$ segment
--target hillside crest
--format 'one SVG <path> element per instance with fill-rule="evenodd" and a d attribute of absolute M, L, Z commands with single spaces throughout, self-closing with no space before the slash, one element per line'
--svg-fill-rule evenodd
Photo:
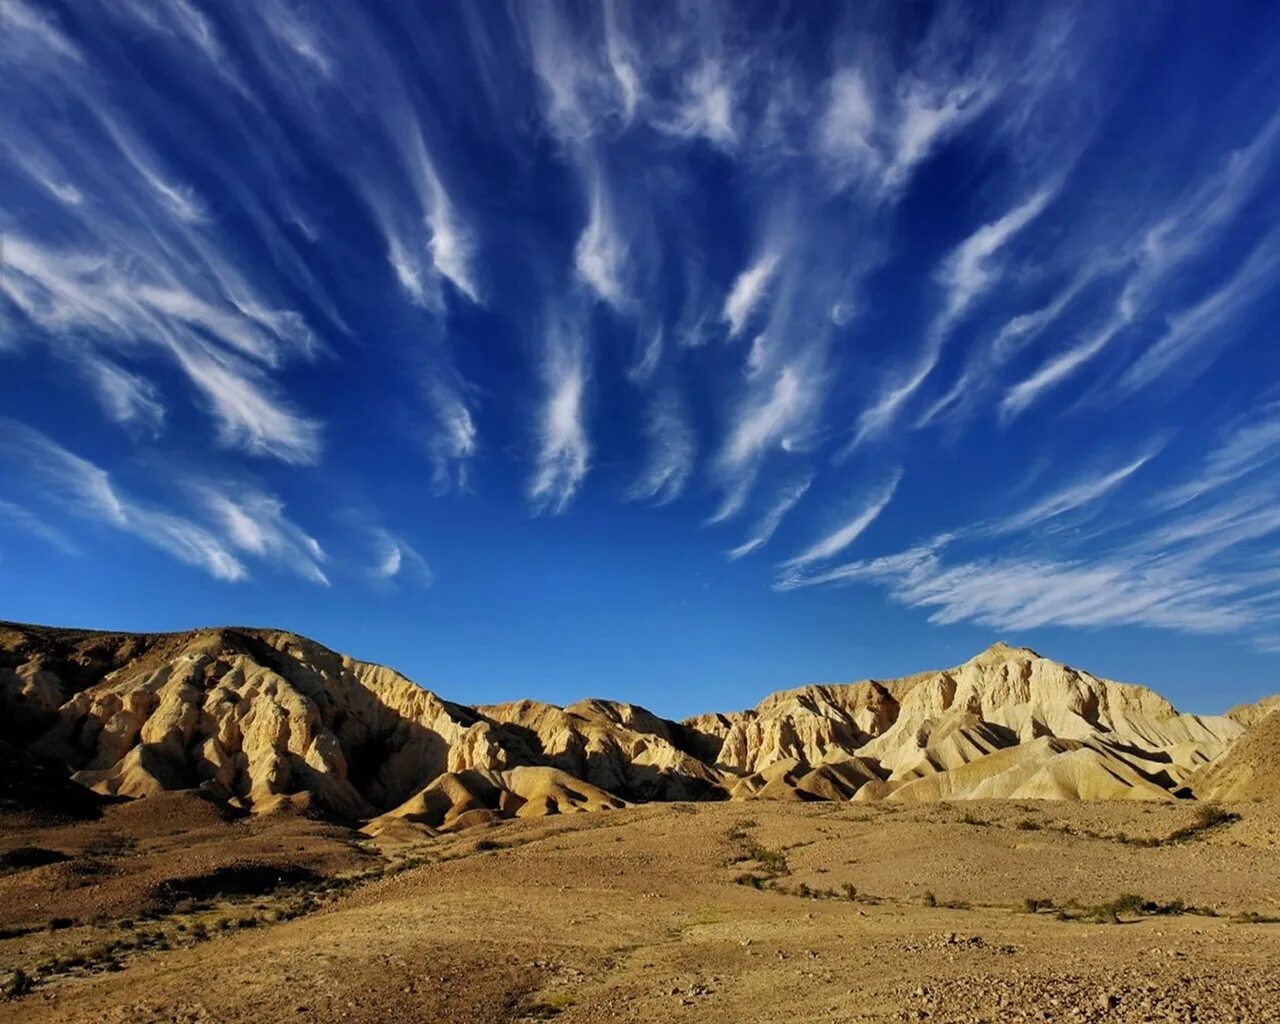
<path fill-rule="evenodd" d="M 294 634 L 278 630 L 218 628 L 171 634 L 122 634 L 3 624 L 0 628 L 0 740 L 26 757 L 64 764 L 75 781 L 104 796 L 143 797 L 172 789 L 198 789 L 221 801 L 257 812 L 309 806 L 381 829 L 409 821 L 434 830 L 510 816 L 599 809 L 645 800 L 753 799 L 914 801 L 974 797 L 1171 800 L 1248 730 L 1241 717 L 1184 715 L 1148 687 L 1114 683 L 1000 641 L 957 667 L 894 679 L 805 686 L 768 695 L 753 708 L 669 721 L 635 705 L 603 699 L 586 699 L 564 708 L 528 700 L 473 707 L 449 702 L 390 668 L 350 659 Z"/>

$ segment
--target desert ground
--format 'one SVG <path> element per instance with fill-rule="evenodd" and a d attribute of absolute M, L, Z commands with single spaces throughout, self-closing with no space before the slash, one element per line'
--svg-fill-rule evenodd
<path fill-rule="evenodd" d="M 921 805 L 770 802 L 669 803 L 508 821 L 441 835 L 406 821 L 375 836 L 292 812 L 239 816 L 188 792 L 108 806 L 99 819 L 10 822 L 0 837 L 0 967 L 10 998 L 0 1002 L 0 1022 L 446 1021 L 886 1022 L 891 1021 L 1280 1021 L 1280 806 L 1272 804 L 1098 803 L 999 800 Z"/>

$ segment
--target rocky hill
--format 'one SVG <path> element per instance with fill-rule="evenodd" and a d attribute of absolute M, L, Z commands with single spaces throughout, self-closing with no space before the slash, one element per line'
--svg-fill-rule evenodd
<path fill-rule="evenodd" d="M 262 812 L 285 807 L 313 807 L 381 829 L 407 821 L 433 828 L 459 827 L 499 817 L 591 810 L 648 800 L 760 799 L 924 801 L 983 797 L 1170 800 L 1246 733 L 1254 718 L 1183 716 L 1151 689 L 1103 680 L 1022 649 L 997 644 L 957 668 L 891 680 L 805 687 L 773 694 L 749 710 L 671 722 L 633 705 L 593 699 L 564 708 L 528 701 L 471 708 L 444 700 L 388 668 L 348 659 L 302 637 L 281 631 L 225 628 L 161 635 L 115 634 L 0 625 L 0 743 L 36 765 L 62 765 L 75 781 L 105 796 L 142 797 L 168 790 L 197 789 L 232 806 Z"/>
<path fill-rule="evenodd" d="M 1273 697 L 1233 711 L 1233 717 L 1248 724 L 1248 730 L 1219 757 L 1192 776 L 1188 782 L 1198 799 L 1232 801 L 1268 799 L 1280 796 L 1280 699 Z"/>

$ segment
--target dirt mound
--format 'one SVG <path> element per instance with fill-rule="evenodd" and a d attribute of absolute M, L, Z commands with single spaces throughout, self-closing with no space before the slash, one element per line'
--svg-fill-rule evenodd
<path fill-rule="evenodd" d="M 390 822 L 401 820 L 427 826 L 434 830 L 448 830 L 509 818 L 617 809 L 626 805 L 622 800 L 561 770 L 547 767 L 521 766 L 505 772 L 474 770 L 442 775 L 398 807 L 371 822 L 365 831 L 377 836 Z"/>

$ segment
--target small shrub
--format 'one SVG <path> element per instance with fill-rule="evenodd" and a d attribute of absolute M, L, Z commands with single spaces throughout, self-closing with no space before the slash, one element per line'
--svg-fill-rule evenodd
<path fill-rule="evenodd" d="M 16 969 L 11 972 L 0 988 L 0 993 L 7 999 L 12 999 L 20 997 L 31 990 L 31 979 L 22 969 Z"/>
<path fill-rule="evenodd" d="M 1123 894 L 1109 905 L 1117 914 L 1139 914 L 1147 903 L 1140 895 L 1131 894 Z"/>
<path fill-rule="evenodd" d="M 1197 807 L 1193 824 L 1176 830 L 1167 837 L 1167 842 L 1175 843 L 1195 838 L 1201 833 L 1229 825 L 1240 820 L 1240 815 L 1229 811 L 1216 804 L 1207 804 Z"/>
<path fill-rule="evenodd" d="M 924 895 L 922 901 L 924 906 L 929 907 L 936 907 L 938 903 L 935 893 L 931 891 L 927 891 Z"/>
<path fill-rule="evenodd" d="M 1228 811 L 1217 804 L 1207 804 L 1197 808 L 1196 815 L 1196 824 L 1202 829 L 1210 828 L 1220 825 L 1233 823 L 1239 819 L 1239 815 Z"/>
<path fill-rule="evenodd" d="M 789 873 L 789 866 L 785 853 L 779 850 L 774 850 L 753 843 L 747 852 L 747 859 L 756 861 L 767 871 L 773 875 L 783 875 Z"/>

